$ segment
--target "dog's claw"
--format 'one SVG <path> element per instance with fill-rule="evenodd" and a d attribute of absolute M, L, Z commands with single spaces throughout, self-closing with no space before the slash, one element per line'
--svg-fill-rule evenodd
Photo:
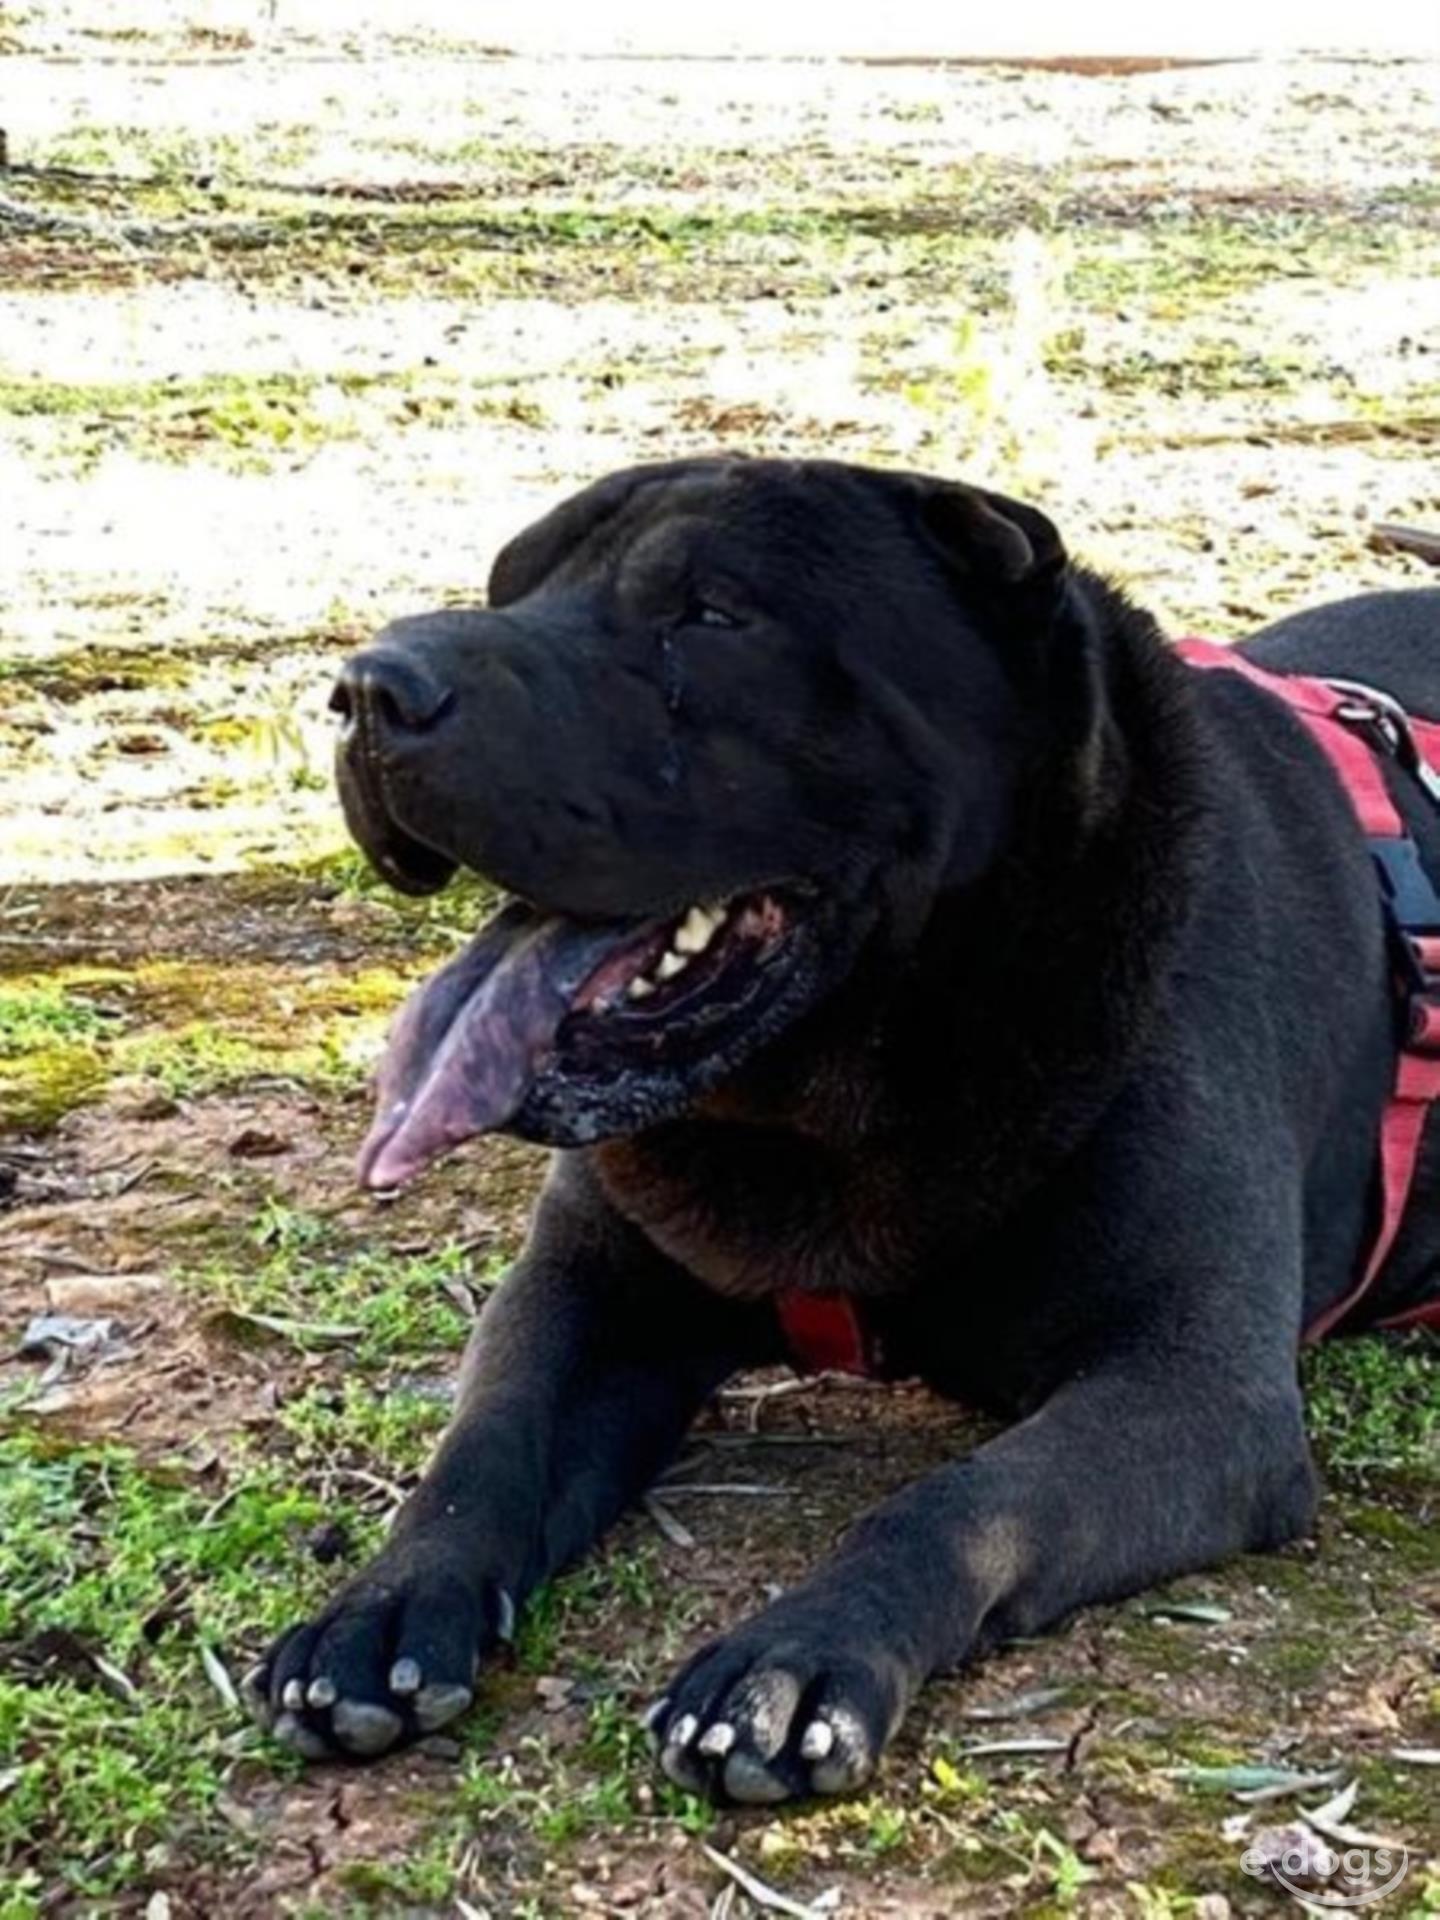
<path fill-rule="evenodd" d="M 499 1640 L 508 1644 L 514 1640 L 516 1621 L 516 1609 L 514 1601 L 508 1590 L 502 1587 L 497 1589 L 497 1616 L 496 1633 Z"/>
<path fill-rule="evenodd" d="M 334 1682 L 329 1676 L 321 1675 L 312 1680 L 305 1692 L 305 1701 L 311 1707 L 318 1710 L 323 1710 L 334 1706 L 338 1698 L 338 1690 Z"/>
<path fill-rule="evenodd" d="M 411 1657 L 402 1657 L 393 1664 L 389 1676 L 389 1690 L 398 1695 L 410 1695 L 418 1693 L 421 1687 L 422 1675 L 418 1662 Z"/>
<path fill-rule="evenodd" d="M 657 1732 L 660 1724 L 670 1707 L 669 1696 L 661 1696 L 649 1704 L 642 1716 L 642 1724 L 645 1730 L 652 1735 Z"/>
<path fill-rule="evenodd" d="M 737 1736 L 735 1727 L 728 1722 L 720 1721 L 715 1723 L 703 1734 L 698 1743 L 698 1751 L 710 1757 L 723 1758 L 734 1746 Z"/>
<path fill-rule="evenodd" d="M 267 1664 L 262 1660 L 253 1666 L 241 1677 L 238 1690 L 243 1704 L 257 1724 L 265 1731 L 271 1731 L 276 1716 L 264 1683 L 268 1670 Z"/>

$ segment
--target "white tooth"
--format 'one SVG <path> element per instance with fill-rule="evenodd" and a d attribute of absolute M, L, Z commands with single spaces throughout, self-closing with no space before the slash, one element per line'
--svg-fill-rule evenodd
<path fill-rule="evenodd" d="M 697 954 L 703 951 L 713 937 L 722 920 L 721 914 L 693 905 L 674 937 L 674 947 L 682 953 Z"/>
<path fill-rule="evenodd" d="M 670 980 L 683 971 L 688 963 L 687 959 L 674 951 L 667 951 L 662 957 L 657 971 L 660 981 Z"/>
<path fill-rule="evenodd" d="M 636 1000 L 641 999 L 655 992 L 654 984 L 642 976 L 637 976 L 630 983 L 627 989 L 627 997 Z"/>

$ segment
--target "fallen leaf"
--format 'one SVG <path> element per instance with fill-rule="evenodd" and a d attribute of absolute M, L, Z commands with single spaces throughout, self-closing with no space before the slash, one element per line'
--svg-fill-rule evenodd
<path fill-rule="evenodd" d="M 45 1314 L 32 1317 L 22 1334 L 17 1351 L 20 1358 L 58 1359 L 69 1354 L 96 1355 L 115 1350 L 122 1344 L 116 1339 L 116 1322 L 109 1318 L 86 1318 L 65 1314 Z"/>
<path fill-rule="evenodd" d="M 206 1317 L 206 1330 L 244 1339 L 253 1338 L 256 1332 L 282 1339 L 326 1345 L 342 1344 L 359 1338 L 364 1329 L 352 1325 L 310 1321 L 279 1315 L 230 1307 L 217 1310 Z"/>
<path fill-rule="evenodd" d="M 1066 1738 L 1034 1737 L 971 1743 L 960 1749 L 962 1757 L 967 1758 L 1037 1755 L 1066 1751 L 1071 1743 Z"/>
<path fill-rule="evenodd" d="M 1231 1610 L 1217 1603 L 1198 1601 L 1176 1601 L 1172 1602 L 1158 1602 L 1143 1609 L 1146 1617 L 1182 1623 L 1221 1624 L 1234 1618 Z"/>
<path fill-rule="evenodd" d="M 1023 1693 L 1009 1698 L 975 1705 L 962 1710 L 961 1718 L 972 1721 L 987 1722 L 1021 1718 L 1039 1714 L 1060 1703 L 1067 1697 L 1068 1689 L 1064 1687 L 1052 1687 Z"/>
<path fill-rule="evenodd" d="M 1335 1785 L 1342 1776 L 1337 1768 L 1323 1772 L 1306 1772 L 1258 1764 L 1238 1764 L 1227 1766 L 1188 1766 L 1164 1770 L 1166 1775 L 1180 1784 L 1206 1791 L 1229 1792 L 1246 1801 L 1283 1795 Z"/>

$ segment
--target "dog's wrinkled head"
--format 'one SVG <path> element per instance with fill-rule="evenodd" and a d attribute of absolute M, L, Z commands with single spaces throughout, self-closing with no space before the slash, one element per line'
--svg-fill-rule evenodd
<path fill-rule="evenodd" d="M 914 940 L 938 897 L 976 879 L 1004 843 L 1022 770 L 1037 747 L 1034 687 L 1066 565 L 1058 535 L 1040 513 L 973 488 L 825 463 L 714 459 L 627 470 L 586 489 L 517 537 L 494 563 L 488 606 L 398 620 L 346 665 L 334 699 L 345 720 L 338 774 L 348 824 L 379 871 L 401 889 L 432 891 L 463 865 L 499 884 L 513 899 L 402 1012 L 380 1079 L 380 1113 L 361 1167 L 375 1187 L 404 1181 L 456 1141 L 495 1127 L 565 1146 L 630 1132 L 683 1112 L 835 988 L 870 939 Z"/>

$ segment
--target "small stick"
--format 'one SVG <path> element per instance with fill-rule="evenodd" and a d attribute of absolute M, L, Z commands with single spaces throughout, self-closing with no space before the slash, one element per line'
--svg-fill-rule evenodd
<path fill-rule="evenodd" d="M 834 1890 L 811 1903 L 803 1903 L 768 1885 L 728 1856 L 702 1841 L 702 1850 L 709 1859 L 735 1882 L 757 1904 L 769 1910 L 791 1916 L 796 1920 L 820 1920 L 820 1916 L 834 1912 L 838 1902 L 838 1892 Z"/>
<path fill-rule="evenodd" d="M 1402 524 L 1401 523 L 1375 523 L 1371 530 L 1370 544 L 1382 550 L 1392 549 L 1412 553 L 1429 564 L 1440 566 L 1440 531 L 1431 531 Z"/>
<path fill-rule="evenodd" d="M 706 1483 L 662 1481 L 660 1485 L 666 1501 L 677 1495 L 774 1497 L 792 1497 L 793 1489 L 757 1483 L 729 1482 Z"/>
<path fill-rule="evenodd" d="M 696 1544 L 696 1538 L 660 1500 L 647 1493 L 642 1500 L 644 1510 L 662 1534 L 673 1544 L 685 1550 L 692 1550 Z"/>

